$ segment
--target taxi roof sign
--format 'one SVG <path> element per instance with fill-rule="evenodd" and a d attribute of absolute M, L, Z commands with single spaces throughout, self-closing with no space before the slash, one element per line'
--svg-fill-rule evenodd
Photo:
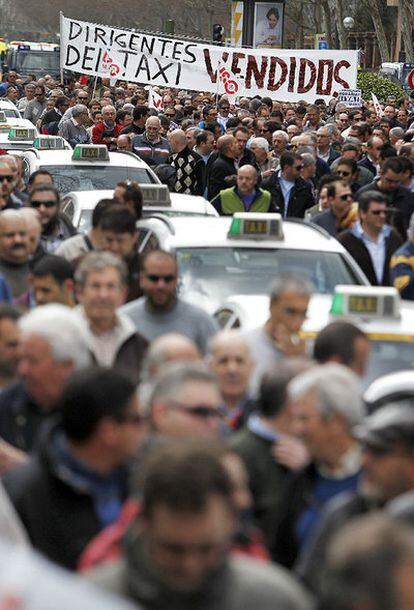
<path fill-rule="evenodd" d="M 235 239 L 260 239 L 283 240 L 283 224 L 281 215 L 277 213 L 234 213 L 228 234 L 228 238 Z"/>
<path fill-rule="evenodd" d="M 5 112 L 0 110 L 0 123 L 5 123 L 7 122 L 7 118 Z"/>
<path fill-rule="evenodd" d="M 77 144 L 74 149 L 72 156 L 72 161 L 109 161 L 109 154 L 106 145 L 82 144 Z"/>
<path fill-rule="evenodd" d="M 143 197 L 143 204 L 146 206 L 160 206 L 171 207 L 171 200 L 169 190 L 167 185 L 159 184 L 146 184 L 144 185 L 140 185 Z"/>
<path fill-rule="evenodd" d="M 33 146 L 38 150 L 51 150 L 49 149 L 58 150 L 65 150 L 66 146 L 64 141 L 62 137 L 49 135 L 39 135 L 34 141 Z"/>
<path fill-rule="evenodd" d="M 343 285 L 336 285 L 334 294 L 330 311 L 332 315 L 353 315 L 363 317 L 369 317 L 396 318 L 400 317 L 400 296 L 398 290 L 392 287 L 361 286 Z"/>
<path fill-rule="evenodd" d="M 36 137 L 36 132 L 35 128 L 12 127 L 9 132 L 8 139 L 10 141 L 33 141 Z"/>

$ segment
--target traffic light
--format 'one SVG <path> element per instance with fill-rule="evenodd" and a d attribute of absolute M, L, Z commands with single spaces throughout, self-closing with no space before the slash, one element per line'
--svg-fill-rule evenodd
<path fill-rule="evenodd" d="M 224 27 L 220 24 L 214 24 L 213 27 L 213 41 L 220 44 L 223 44 L 224 40 Z"/>

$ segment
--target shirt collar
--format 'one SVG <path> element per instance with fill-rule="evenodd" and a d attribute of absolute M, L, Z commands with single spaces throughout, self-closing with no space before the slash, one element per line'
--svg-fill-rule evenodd
<path fill-rule="evenodd" d="M 273 442 L 277 441 L 281 436 L 274 430 L 267 426 L 265 422 L 257 415 L 251 415 L 248 420 L 247 427 L 250 431 L 258 436 L 263 439 L 268 441 Z"/>
<path fill-rule="evenodd" d="M 370 239 L 364 232 L 360 220 L 358 219 L 355 224 L 352 230 L 352 231 L 357 237 Z M 382 228 L 379 234 L 379 237 L 383 237 L 385 238 L 389 236 L 391 231 L 391 230 L 390 226 L 385 224 Z"/>
<path fill-rule="evenodd" d="M 360 447 L 358 444 L 354 444 L 345 452 L 341 458 L 338 466 L 333 470 L 329 469 L 323 465 L 318 465 L 317 468 L 318 472 L 324 477 L 332 479 L 342 479 L 356 475 L 361 468 L 361 462 L 362 452 Z"/>

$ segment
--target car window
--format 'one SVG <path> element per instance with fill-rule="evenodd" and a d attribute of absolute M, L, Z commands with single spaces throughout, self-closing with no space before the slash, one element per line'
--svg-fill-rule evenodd
<path fill-rule="evenodd" d="M 402 370 L 414 369 L 414 355 L 412 341 L 396 341 L 370 340 L 371 347 L 368 368 L 363 379 L 363 388 L 368 387 L 371 382 L 380 377 L 386 374 Z"/>
<path fill-rule="evenodd" d="M 64 165 L 62 166 L 45 166 L 44 168 L 52 174 L 56 186 L 61 194 L 67 193 L 71 191 L 105 190 L 114 189 L 118 182 L 128 180 L 137 182 L 140 184 L 147 184 L 155 182 L 151 174 L 144 168 L 130 168 L 118 166 L 98 166 Z"/>
<path fill-rule="evenodd" d="M 196 300 L 198 295 L 208 299 L 214 307 L 218 307 L 229 297 L 235 294 L 268 294 L 272 280 L 280 273 L 292 272 L 306 277 L 313 285 L 317 293 L 333 293 L 336 284 L 361 284 L 360 280 L 346 262 L 340 253 L 320 252 L 284 249 L 227 248 L 177 248 L 177 255 L 180 268 L 180 294 Z"/>

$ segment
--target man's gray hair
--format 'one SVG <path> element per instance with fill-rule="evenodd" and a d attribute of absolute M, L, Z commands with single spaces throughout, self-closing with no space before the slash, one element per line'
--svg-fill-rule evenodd
<path fill-rule="evenodd" d="M 400 127 L 393 127 L 392 129 L 391 127 L 389 134 L 391 137 L 395 137 L 401 139 L 404 137 L 404 133 L 405 133 L 404 129 Z"/>
<path fill-rule="evenodd" d="M 277 130 L 272 133 L 272 138 L 275 136 L 282 136 L 285 140 L 287 143 L 289 140 L 289 136 L 286 131 L 281 130 Z"/>
<path fill-rule="evenodd" d="M 25 314 L 19 321 L 19 326 L 24 338 L 32 335 L 40 336 L 47 341 L 54 359 L 59 362 L 69 361 L 72 362 L 75 370 L 80 370 L 91 365 L 91 355 L 87 343 L 86 337 L 74 313 L 69 307 L 59 304 L 47 304 L 38 307 Z"/>
<path fill-rule="evenodd" d="M 309 153 L 304 153 L 301 155 L 302 163 L 303 167 L 306 167 L 310 165 L 315 164 L 316 161 L 315 156 Z"/>
<path fill-rule="evenodd" d="M 74 117 L 78 116 L 83 113 L 88 111 L 87 106 L 82 104 L 76 104 L 72 109 L 72 117 Z"/>
<path fill-rule="evenodd" d="M 290 398 L 294 400 L 300 400 L 306 394 L 310 392 L 314 393 L 316 398 L 316 407 L 323 418 L 330 419 L 336 414 L 340 414 L 348 423 L 350 429 L 363 421 L 365 414 L 362 398 L 359 379 L 351 370 L 343 365 L 335 363 L 328 363 L 316 366 L 294 378 L 289 385 L 288 390 Z"/>
<path fill-rule="evenodd" d="M 276 302 L 285 292 L 291 292 L 303 296 L 310 296 L 314 293 L 314 288 L 307 278 L 298 274 L 286 273 L 278 276 L 272 285 L 270 296 L 271 302 Z"/>
<path fill-rule="evenodd" d="M 251 140 L 250 147 L 253 143 L 254 144 L 259 148 L 265 150 L 267 153 L 269 150 L 269 144 L 265 137 L 256 137 Z"/>
<path fill-rule="evenodd" d="M 150 402 L 151 406 L 156 401 L 165 401 L 167 404 L 171 401 L 176 400 L 182 387 L 189 383 L 196 382 L 208 383 L 217 385 L 217 381 L 215 376 L 208 368 L 206 364 L 199 362 L 190 363 L 188 362 L 174 362 L 176 363 L 167 364 L 162 368 L 153 386 Z M 198 396 L 194 398 L 198 401 Z"/>
<path fill-rule="evenodd" d="M 83 287 L 87 280 L 89 273 L 96 271 L 100 272 L 108 268 L 115 268 L 119 273 L 122 284 L 126 284 L 128 275 L 126 266 L 123 260 L 119 257 L 109 252 L 102 251 L 104 252 L 91 252 L 86 255 L 78 266 L 76 270 L 74 278 L 76 283 Z"/>

